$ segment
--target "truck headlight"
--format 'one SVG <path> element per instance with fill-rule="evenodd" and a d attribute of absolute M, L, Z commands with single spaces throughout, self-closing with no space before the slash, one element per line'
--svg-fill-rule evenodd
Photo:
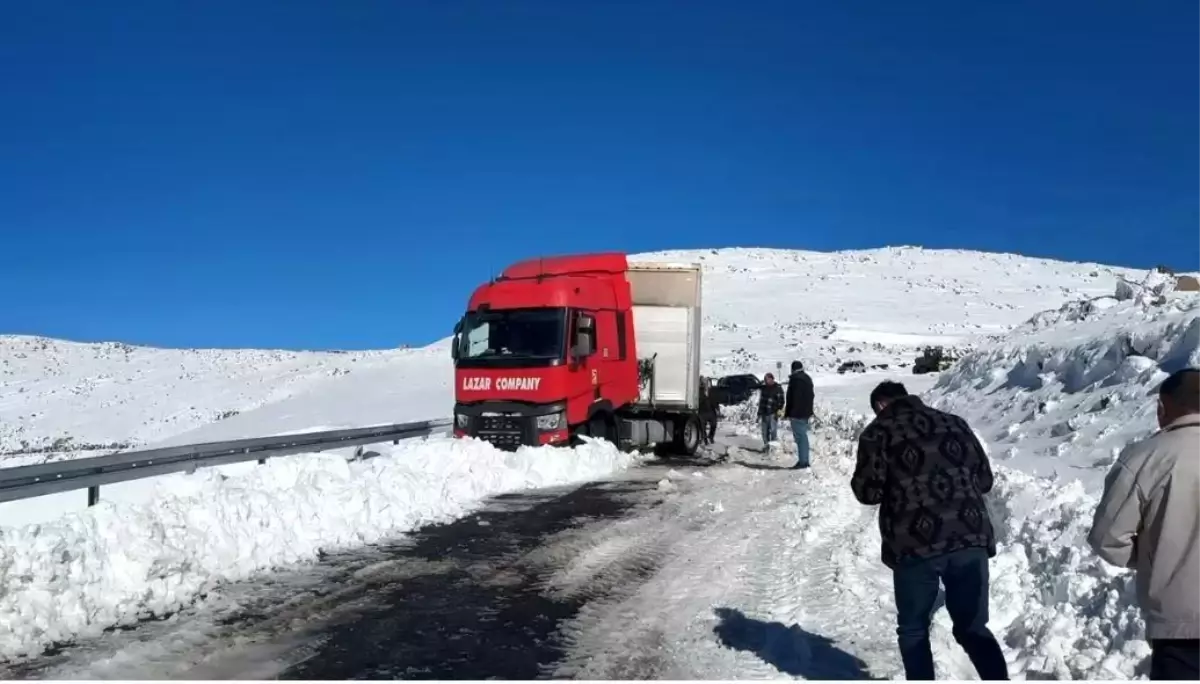
<path fill-rule="evenodd" d="M 455 424 L 458 429 L 465 429 L 468 427 L 469 419 L 468 415 L 459 413 L 455 415 Z"/>
<path fill-rule="evenodd" d="M 555 413 L 536 417 L 536 426 L 539 431 L 546 431 L 559 430 L 565 428 L 565 416 L 563 411 Z"/>

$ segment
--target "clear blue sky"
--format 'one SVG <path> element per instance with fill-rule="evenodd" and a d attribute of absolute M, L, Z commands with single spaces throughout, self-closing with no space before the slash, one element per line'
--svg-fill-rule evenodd
<path fill-rule="evenodd" d="M 448 332 L 472 287 L 511 260 L 545 253 L 729 246 L 771 246 L 828 250 L 902 244 L 983 249 L 1139 266 L 1199 267 L 1197 2 L 1105 0 L 985 2 L 804 1 L 759 2 L 351 0 L 121 0 L 117 2 L 22 0 L 0 4 L 0 227 L 3 232 L 0 331 L 181 346 L 373 347 L 432 341 Z"/>

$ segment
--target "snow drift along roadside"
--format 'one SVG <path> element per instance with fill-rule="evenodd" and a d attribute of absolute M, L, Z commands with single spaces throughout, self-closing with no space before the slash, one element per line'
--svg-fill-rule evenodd
<path fill-rule="evenodd" d="M 321 550 L 364 544 L 432 523 L 452 520 L 479 506 L 488 496 L 525 489 L 584 482 L 630 466 L 637 457 L 619 452 L 609 444 L 593 442 L 574 449 L 524 448 L 511 454 L 474 440 L 432 438 L 402 442 L 381 457 L 352 463 L 337 455 L 306 455 L 274 459 L 242 476 L 226 477 L 212 469 L 161 478 L 155 495 L 147 505 L 101 504 L 84 512 L 70 514 L 52 523 L 0 529 L 0 659 L 36 654 L 47 646 L 180 609 L 219 582 L 244 578 L 256 571 L 314 558 Z"/>
<path fill-rule="evenodd" d="M 1169 373 L 1200 364 L 1200 294 L 1176 292 L 1159 303 L 1144 299 L 1121 301 L 1110 297 L 1068 304 L 1056 310 L 1039 313 L 1002 340 L 967 355 L 941 377 L 928 397 L 932 406 L 964 416 L 992 445 L 994 459 L 1027 472 L 1082 480 L 1090 494 L 1100 493 L 1104 476 L 1122 448 L 1134 440 L 1144 438 L 1156 429 L 1154 393 Z"/>

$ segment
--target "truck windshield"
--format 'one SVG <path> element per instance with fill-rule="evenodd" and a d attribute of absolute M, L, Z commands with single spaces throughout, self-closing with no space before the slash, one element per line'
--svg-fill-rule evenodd
<path fill-rule="evenodd" d="M 564 357 L 566 309 L 537 308 L 528 309 L 491 310 L 484 312 L 469 312 L 464 319 L 459 339 L 459 365 L 499 367 L 512 366 L 549 365 Z"/>

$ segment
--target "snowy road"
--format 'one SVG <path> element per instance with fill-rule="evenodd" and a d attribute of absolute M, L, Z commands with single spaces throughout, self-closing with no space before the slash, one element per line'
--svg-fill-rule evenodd
<path fill-rule="evenodd" d="M 532 678 L 536 677 L 625 678 L 839 678 L 890 677 L 899 673 L 890 623 L 890 584 L 878 568 L 873 512 L 855 504 L 846 485 L 849 442 L 824 431 L 815 435 L 815 472 L 782 470 L 791 463 L 732 448 L 728 462 L 710 466 L 649 466 L 581 488 L 500 497 L 481 512 L 450 524 L 426 528 L 397 544 L 329 558 L 317 564 L 255 582 L 224 586 L 200 605 L 174 617 L 79 644 L 12 669 L 5 676 L 60 678 Z M 953 674 L 970 675 L 955 659 L 941 659 Z"/>

